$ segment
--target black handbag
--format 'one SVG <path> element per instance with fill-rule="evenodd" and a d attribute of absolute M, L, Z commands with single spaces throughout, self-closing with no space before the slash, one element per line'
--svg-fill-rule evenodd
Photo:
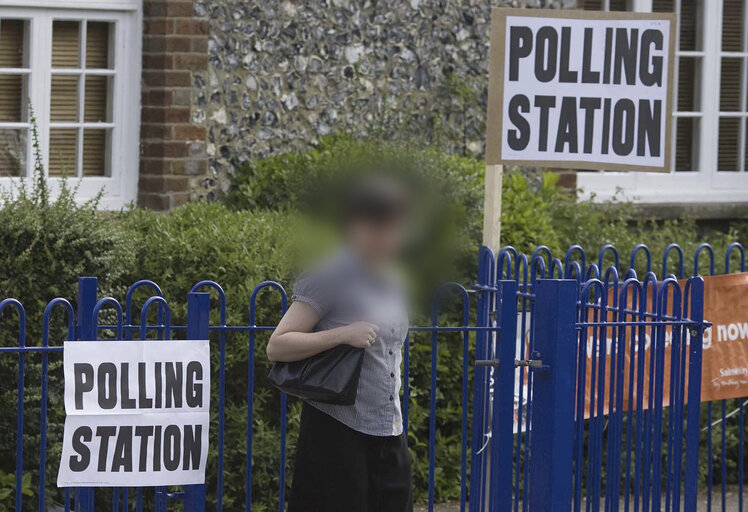
<path fill-rule="evenodd" d="M 303 360 L 292 362 L 275 362 L 267 375 L 268 380 L 277 388 L 291 395 L 320 402 L 341 405 L 353 405 L 356 399 L 358 384 L 364 356 L 364 349 L 351 346 L 346 344 L 337 346 Z"/>

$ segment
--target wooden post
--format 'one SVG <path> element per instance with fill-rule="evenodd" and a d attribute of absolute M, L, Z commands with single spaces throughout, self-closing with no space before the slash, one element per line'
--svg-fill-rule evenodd
<path fill-rule="evenodd" d="M 483 245 L 492 249 L 496 255 L 500 248 L 501 218 L 501 201 L 502 187 L 503 165 L 486 165 L 485 177 L 484 204 Z"/>
<path fill-rule="evenodd" d="M 503 165 L 495 164 L 487 164 L 485 173 L 484 204 L 483 245 L 490 248 L 496 255 L 500 249 L 501 215 Z M 485 483 L 486 487 L 484 495 L 490 497 L 492 493 L 491 486 L 491 472 L 493 468 L 489 465 L 486 469 L 486 476 Z M 491 338 L 489 342 L 491 347 L 497 347 L 497 335 L 495 331 L 490 334 Z M 491 401 L 486 412 L 489 418 L 493 418 L 493 410 L 497 405 Z M 491 498 L 484 500 L 481 512 L 489 512 Z M 490 373 L 493 374 L 493 368 Z M 495 428 L 495 423 L 492 428 Z"/>

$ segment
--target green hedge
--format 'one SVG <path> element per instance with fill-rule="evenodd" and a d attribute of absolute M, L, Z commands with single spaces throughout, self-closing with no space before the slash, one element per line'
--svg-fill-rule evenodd
<path fill-rule="evenodd" d="M 445 209 L 458 225 L 455 241 L 475 259 L 475 248 L 481 243 L 484 163 L 480 160 L 451 154 L 429 147 L 424 148 L 378 141 L 365 141 L 346 136 L 324 138 L 319 145 L 306 151 L 297 151 L 248 162 L 237 173 L 226 199 L 227 205 L 238 210 L 281 210 L 296 209 L 346 170 L 351 159 L 375 159 L 384 154 L 396 161 L 404 159 L 442 203 L 449 206 Z M 713 245 L 717 254 L 723 254 L 728 243 L 741 238 L 747 224 L 739 223 L 720 231 L 699 226 L 694 219 L 656 221 L 642 216 L 631 204 L 617 199 L 600 204 L 587 200 L 577 200 L 576 193 L 557 187 L 558 175 L 550 173 L 524 175 L 521 169 L 508 169 L 503 181 L 502 206 L 502 244 L 509 245 L 529 254 L 539 245 L 547 245 L 555 256 L 562 257 L 568 247 L 577 243 L 586 248 L 589 256 L 596 256 L 596 251 L 606 244 L 615 244 L 624 259 L 638 243 L 646 243 L 655 255 L 661 255 L 665 247 L 674 241 L 682 246 L 687 255 L 692 255 L 697 245 L 707 240 Z M 475 275 L 474 260 L 461 262 L 460 275 L 467 278 Z M 660 260 L 655 260 L 655 270 L 659 269 Z"/>
<path fill-rule="evenodd" d="M 251 293 L 256 285 L 265 280 L 277 281 L 288 287 L 295 272 L 290 248 L 297 229 L 297 219 L 293 214 L 267 211 L 249 212 L 231 212 L 221 204 L 194 202 L 163 216 L 139 209 L 122 216 L 118 225 L 135 241 L 135 265 L 128 269 L 121 283 L 121 289 L 138 279 L 151 279 L 159 284 L 172 307 L 172 322 L 185 325 L 186 293 L 200 280 L 212 280 L 224 287 L 228 325 L 248 325 Z M 224 506 L 226 510 L 239 509 L 244 502 L 247 400 L 248 338 L 246 334 L 233 334 L 226 337 L 226 405 L 224 481 Z M 270 390 L 264 378 L 269 366 L 265 353 L 266 335 L 258 335 L 255 353 L 256 367 L 254 412 L 255 420 L 253 495 L 259 506 L 271 507 L 277 494 L 279 407 L 278 394 Z M 258 299 L 258 323 L 270 326 L 280 318 L 280 302 L 278 293 L 266 291 Z M 209 496 L 215 497 L 217 466 L 217 416 L 214 411 L 210 430 L 211 444 L 208 471 Z M 212 402 L 218 404 L 218 338 L 214 337 L 212 348 Z M 213 301 L 211 324 L 219 325 L 218 293 L 211 292 Z M 291 416 L 292 431 L 298 416 L 298 407 L 294 405 Z M 295 442 L 295 436 L 289 436 L 291 448 Z M 142 303 L 145 293 L 137 302 Z"/>
<path fill-rule="evenodd" d="M 159 283 L 173 308 L 173 322 L 184 322 L 186 294 L 198 280 L 213 279 L 225 288 L 229 324 L 247 324 L 252 290 L 259 281 L 274 279 L 289 289 L 298 270 L 299 257 L 311 249 L 298 244 L 309 239 L 309 227 L 296 211 L 306 203 L 308 192 L 336 177 L 346 160 L 385 151 L 410 160 L 419 179 L 430 179 L 429 190 L 438 196 L 455 228 L 445 232 L 456 251 L 450 278 L 468 285 L 475 279 L 477 247 L 480 241 L 483 163 L 429 149 L 419 149 L 341 138 L 326 140 L 317 148 L 256 161 L 239 172 L 226 205 L 195 202 L 163 215 L 136 209 L 116 214 L 96 212 L 95 204 L 76 205 L 70 189 L 57 201 L 49 201 L 46 195 L 31 191 L 16 199 L 6 198 L 0 209 L 0 291 L 23 301 L 28 312 L 29 344 L 38 344 L 44 304 L 56 295 L 74 298 L 79 275 L 98 275 L 103 293 L 122 299 L 129 283 L 147 277 Z M 592 205 L 558 188 L 553 174 L 528 179 L 516 171 L 505 176 L 503 194 L 503 240 L 525 252 L 545 243 L 558 255 L 574 242 L 594 250 L 613 242 L 625 253 L 638 242 L 648 243 L 656 256 L 672 240 L 680 242 L 690 255 L 698 242 L 709 241 L 720 251 L 737 235 L 703 230 L 693 221 L 656 222 L 638 219 L 629 204 Z M 446 501 L 459 497 L 461 339 L 458 334 L 440 337 L 438 356 L 437 500 Z M 244 498 L 244 469 L 247 405 L 247 366 L 249 341 L 246 334 L 227 336 L 225 492 L 225 509 L 238 509 Z M 278 394 L 267 387 L 263 376 L 268 367 L 264 352 L 267 335 L 258 335 L 256 346 L 254 469 L 253 497 L 258 510 L 273 510 L 277 499 L 278 435 L 279 409 Z M 424 335 L 413 336 L 411 384 L 412 395 L 410 444 L 415 460 L 414 472 L 418 499 L 424 499 L 428 470 L 427 460 L 430 339 Z M 33 475 L 30 490 L 36 490 L 38 457 L 40 357 L 27 356 L 25 466 Z M 49 407 L 49 467 L 56 468 L 64 414 L 59 358 L 52 357 Z M 0 477 L 14 472 L 15 415 L 11 413 L 0 416 Z M 0 356 L 0 405 L 7 411 L 15 411 L 16 356 Z M 258 323 L 269 325 L 279 318 L 279 297 L 269 290 L 259 298 Z M 215 498 L 217 419 L 214 415 L 209 462 L 209 497 Z M 0 345 L 15 345 L 15 315 L 7 313 L 0 324 Z M 292 401 L 289 419 L 289 455 L 293 452 L 299 405 Z M 53 344 L 64 339 L 64 320 L 59 311 L 54 317 Z M 453 323 L 458 305 L 452 303 L 442 321 Z M 414 323 L 427 322 L 427 309 L 415 313 Z M 217 323 L 217 295 L 213 292 L 213 323 Z M 134 298 L 141 305 L 148 294 L 144 291 Z M 48 481 L 54 481 L 54 470 L 47 472 Z M 736 450 L 731 436 L 729 449 Z M 25 499 L 30 509 L 34 499 Z"/>
<path fill-rule="evenodd" d="M 57 200 L 49 201 L 45 182 L 32 190 L 19 189 L 15 200 L 6 194 L 0 211 L 0 298 L 13 297 L 21 300 L 27 315 L 26 344 L 41 345 L 43 311 L 48 301 L 57 296 L 71 298 L 75 296 L 78 276 L 95 275 L 100 277 L 102 293 L 111 294 L 119 287 L 124 269 L 132 267 L 131 245 L 125 232 L 117 227 L 112 229 L 110 218 L 97 212 L 95 201 L 79 206 L 75 203 L 75 190 L 65 187 Z M 5 413 L 0 416 L 0 479 L 4 488 L 15 470 L 17 356 L 3 355 L 0 360 L 0 406 Z M 34 471 L 38 468 L 40 432 L 40 398 L 41 367 L 39 355 L 27 355 L 25 368 L 24 427 L 24 467 Z M 64 413 L 62 400 L 63 378 L 60 358 L 51 356 L 49 370 L 49 438 L 59 442 L 49 443 L 48 461 L 59 460 Z M 12 307 L 3 313 L 0 325 L 0 346 L 18 346 L 18 316 Z M 59 344 L 64 337 L 67 319 L 59 307 L 52 316 L 52 343 Z M 12 510 L 13 495 L 8 496 L 0 489 L 0 494 L 7 503 L 0 503 L 0 511 L 5 505 Z M 56 471 L 47 471 L 47 480 L 53 482 L 56 477 Z M 36 491 L 36 474 L 34 484 L 25 488 L 25 494 Z M 32 498 L 25 497 L 26 505 L 31 509 Z"/>
<path fill-rule="evenodd" d="M 96 212 L 94 204 L 78 206 L 66 196 L 47 205 L 30 199 L 7 201 L 0 209 L 0 288 L 3 296 L 17 297 L 27 307 L 28 344 L 39 344 L 44 305 L 53 297 L 62 296 L 74 301 L 78 276 L 91 275 L 100 277 L 100 296 L 110 295 L 122 300 L 129 285 L 139 279 L 151 279 L 159 284 L 172 309 L 172 323 L 184 325 L 187 293 L 199 280 L 213 280 L 225 287 L 228 325 L 248 325 L 250 296 L 254 286 L 266 279 L 275 280 L 288 287 L 297 271 L 293 266 L 293 240 L 299 228 L 296 214 L 279 212 L 234 212 L 217 203 L 191 203 L 166 215 L 139 210 L 116 214 Z M 226 337 L 226 412 L 225 509 L 237 509 L 244 498 L 244 458 L 246 454 L 248 335 L 233 334 Z M 256 347 L 254 474 L 254 494 L 260 511 L 272 504 L 276 498 L 279 444 L 279 411 L 278 394 L 270 390 L 263 379 L 269 367 L 265 352 L 266 335 L 258 335 Z M 26 380 L 24 444 L 24 467 L 34 475 L 30 491 L 36 493 L 38 458 L 41 357 L 26 356 Z M 64 421 L 63 387 L 60 356 L 50 356 L 49 442 L 47 482 L 54 482 Z M 14 473 L 16 417 L 13 413 L 0 416 L 0 475 Z M 17 357 L 4 356 L 0 358 L 0 402 L 5 410 L 15 411 Z M 269 326 L 280 318 L 280 296 L 268 290 L 258 298 L 258 321 Z M 0 346 L 17 345 L 17 316 L 5 312 L 0 327 Z M 217 416 L 213 414 L 208 474 L 211 499 L 215 499 Z M 60 344 L 65 337 L 65 319 L 59 311 L 53 318 L 52 344 Z M 140 308 L 151 290 L 135 293 L 133 315 L 139 320 Z M 213 345 L 213 383 L 218 383 L 218 338 Z M 212 324 L 219 324 L 217 294 L 213 292 Z M 290 428 L 292 433 L 298 417 L 298 404 L 291 407 Z M 60 503 L 61 493 L 49 488 L 50 499 Z M 35 499 L 26 498 L 26 506 L 33 511 Z M 213 401 L 218 403 L 217 385 L 213 386 Z M 107 491 L 99 491 L 98 500 L 106 500 Z M 291 450 L 296 437 L 289 436 Z"/>

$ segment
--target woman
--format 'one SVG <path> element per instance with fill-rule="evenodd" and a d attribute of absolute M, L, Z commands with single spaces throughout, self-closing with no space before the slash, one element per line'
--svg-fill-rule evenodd
<path fill-rule="evenodd" d="M 271 336 L 267 349 L 268 358 L 273 361 L 294 361 L 303 359 L 345 343 L 365 350 L 355 405 L 346 406 L 306 401 L 303 407 L 294 474 L 288 512 L 406 512 L 412 510 L 411 465 L 403 424 L 400 399 L 402 348 L 409 327 L 404 298 L 392 268 L 403 242 L 408 201 L 404 189 L 395 182 L 381 179 L 360 184 L 349 195 L 344 220 L 345 247 L 334 258 L 315 270 L 302 276 L 295 284 L 292 304 Z"/>

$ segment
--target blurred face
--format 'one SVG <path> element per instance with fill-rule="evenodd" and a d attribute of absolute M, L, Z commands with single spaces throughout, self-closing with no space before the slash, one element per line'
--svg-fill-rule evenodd
<path fill-rule="evenodd" d="M 348 229 L 349 240 L 355 250 L 367 261 L 372 264 L 379 265 L 391 262 L 398 256 L 404 243 L 405 231 L 404 222 L 401 218 L 384 222 L 376 222 L 361 220 L 355 220 L 350 223 Z"/>

